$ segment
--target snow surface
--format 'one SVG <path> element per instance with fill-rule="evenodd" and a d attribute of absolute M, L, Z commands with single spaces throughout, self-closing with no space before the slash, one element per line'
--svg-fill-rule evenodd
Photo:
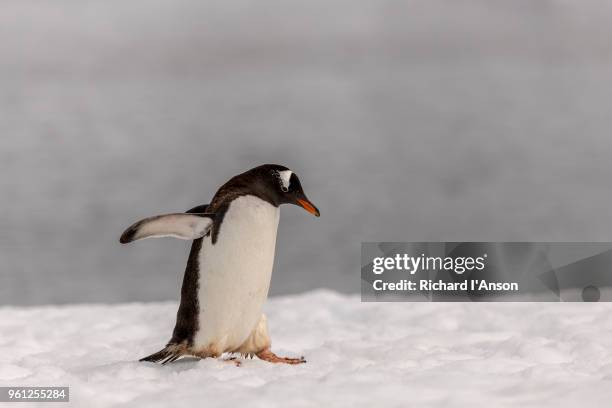
<path fill-rule="evenodd" d="M 358 297 L 341 295 L 328 291 L 315 291 L 307 294 L 270 299 L 266 306 L 275 351 L 279 354 L 305 356 L 308 362 L 299 366 L 273 365 L 256 359 L 243 361 L 242 368 L 214 359 L 181 361 L 165 366 L 137 362 L 138 358 L 158 350 L 170 336 L 177 305 L 172 302 L 141 304 L 56 306 L 29 308 L 4 307 L 0 309 L 0 385 L 68 385 L 71 389 L 71 406 L 213 407 L 336 406 L 543 407 L 607 406 L 612 396 L 612 305 L 573 303 L 361 303 Z"/>

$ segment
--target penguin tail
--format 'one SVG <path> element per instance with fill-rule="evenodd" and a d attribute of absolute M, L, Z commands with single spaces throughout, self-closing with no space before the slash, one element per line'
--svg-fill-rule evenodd
<path fill-rule="evenodd" d="M 174 361 L 186 354 L 188 354 L 184 345 L 170 343 L 165 347 L 161 350 L 148 356 L 142 358 L 138 361 L 145 362 L 149 362 L 158 363 L 163 365 Z"/>

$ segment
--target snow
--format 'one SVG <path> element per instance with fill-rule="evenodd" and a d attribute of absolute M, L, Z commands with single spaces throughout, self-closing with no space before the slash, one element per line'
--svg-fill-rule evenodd
<path fill-rule="evenodd" d="M 532 407 L 601 406 L 612 398 L 612 305 L 571 303 L 361 303 L 358 297 L 320 290 L 300 295 L 271 298 L 266 306 L 275 353 L 294 356 L 304 355 L 309 362 L 299 366 L 273 365 L 256 359 L 243 361 L 241 368 L 219 360 L 184 360 L 165 366 L 137 362 L 138 358 L 160 349 L 171 334 L 177 305 L 173 302 L 108 305 L 51 306 L 30 308 L 4 307 L 0 309 L 0 385 L 28 385 L 71 386 L 71 406 L 105 407 L 110 406 L 193 406 L 214 407 L 333 406 Z"/>

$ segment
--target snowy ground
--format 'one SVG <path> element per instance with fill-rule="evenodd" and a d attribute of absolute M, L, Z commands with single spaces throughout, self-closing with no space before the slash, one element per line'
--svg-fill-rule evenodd
<path fill-rule="evenodd" d="M 361 303 L 358 297 L 340 295 L 327 291 L 316 291 L 302 295 L 270 299 L 267 305 L 274 350 L 281 353 L 306 356 L 308 363 L 300 366 L 273 365 L 257 360 L 246 360 L 240 368 L 217 360 L 183 361 L 167 366 L 139 363 L 137 359 L 159 349 L 168 338 L 174 323 L 175 303 L 166 303 L 19 308 L 5 307 L 0 310 L 0 385 L 68 385 L 71 389 L 71 406 L 135 406 L 150 407 L 173 406 L 231 407 L 310 406 L 431 406 L 450 407 L 476 406 L 557 407 L 602 406 L 612 398 L 612 304 L 507 303 L 503 304 L 442 303 Z"/>

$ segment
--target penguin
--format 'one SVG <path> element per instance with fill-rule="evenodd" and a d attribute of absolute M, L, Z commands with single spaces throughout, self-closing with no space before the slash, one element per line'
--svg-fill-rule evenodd
<path fill-rule="evenodd" d="M 193 240 L 183 279 L 180 302 L 172 337 L 163 349 L 139 360 L 164 364 L 172 362 L 183 356 L 193 356 L 201 358 L 217 358 L 226 353 L 264 360 L 272 363 L 303 364 L 306 359 L 281 357 L 272 352 L 266 317 L 261 311 L 267 298 L 272 274 L 279 218 L 279 207 L 283 204 L 295 204 L 317 217 L 321 216 L 319 210 L 306 196 L 296 173 L 284 166 L 266 163 L 233 177 L 219 188 L 209 204 L 200 205 L 182 213 L 164 214 L 146 218 L 131 225 L 120 237 L 120 243 L 124 244 L 148 238 L 171 237 L 186 240 Z"/>

